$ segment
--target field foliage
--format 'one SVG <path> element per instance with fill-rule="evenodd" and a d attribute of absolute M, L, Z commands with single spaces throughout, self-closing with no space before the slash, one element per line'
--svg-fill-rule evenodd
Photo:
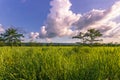
<path fill-rule="evenodd" d="M 53 47 L 48 46 L 50 47 L 0 47 L 0 80 L 120 80 L 120 47 L 84 47 L 66 46 L 67 47 L 61 46 L 57 47 L 51 46 Z"/>

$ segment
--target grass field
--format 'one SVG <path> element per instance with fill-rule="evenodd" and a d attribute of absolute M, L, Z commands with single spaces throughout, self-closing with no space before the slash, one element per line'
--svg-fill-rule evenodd
<path fill-rule="evenodd" d="M 77 47 L 69 46 L 67 47 L 62 46 L 58 47 L 11 47 L 1 47 L 0 50 L 0 80 L 120 80 L 120 47 Z"/>

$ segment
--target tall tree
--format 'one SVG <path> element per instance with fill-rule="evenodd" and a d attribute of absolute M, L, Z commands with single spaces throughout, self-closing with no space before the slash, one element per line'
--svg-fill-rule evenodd
<path fill-rule="evenodd" d="M 84 33 L 81 32 L 77 35 L 72 37 L 72 38 L 76 38 L 81 39 L 81 42 L 84 43 L 86 42 L 86 39 Z"/>
<path fill-rule="evenodd" d="M 19 33 L 17 29 L 12 27 L 9 28 L 4 31 L 6 32 L 0 35 L 3 36 L 3 39 L 5 43 L 7 43 L 12 46 L 15 45 L 19 44 L 20 42 L 21 44 L 21 38 L 24 37 L 23 34 Z"/>
<path fill-rule="evenodd" d="M 0 34 L 0 46 L 4 46 L 5 45 L 4 42 L 3 36 Z"/>
<path fill-rule="evenodd" d="M 96 39 L 98 38 L 102 36 L 102 35 L 99 30 L 93 29 L 89 29 L 85 34 L 85 36 L 88 38 L 86 40 L 92 44 L 94 43 L 92 42 L 101 41 L 103 40 L 101 39 Z"/>
<path fill-rule="evenodd" d="M 89 31 L 88 29 L 86 33 L 84 33 L 80 32 L 77 36 L 72 37 L 72 38 L 76 38 L 81 39 L 82 43 L 84 43 L 88 42 L 92 44 L 94 43 L 92 42 L 101 41 L 103 39 L 96 39 L 98 38 L 102 36 L 102 35 L 99 30 L 93 29 L 89 29 Z"/>

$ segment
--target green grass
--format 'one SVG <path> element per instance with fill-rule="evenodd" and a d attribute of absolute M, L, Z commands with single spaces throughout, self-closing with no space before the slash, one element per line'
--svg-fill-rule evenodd
<path fill-rule="evenodd" d="M 69 47 L 59 46 L 61 47 L 12 47 L 14 48 L 8 47 L 0 47 L 0 80 L 120 80 L 120 47 L 72 47 L 67 46 Z"/>

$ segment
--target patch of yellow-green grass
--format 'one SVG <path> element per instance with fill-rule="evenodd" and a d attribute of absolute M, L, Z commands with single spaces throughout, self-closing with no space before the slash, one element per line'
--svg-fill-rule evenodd
<path fill-rule="evenodd" d="M 51 46 L 49 47 L 5 47 L 1 47 L 0 50 L 0 80 L 120 80 L 120 47 L 81 47 L 65 46 L 67 47 L 61 46 Z"/>

